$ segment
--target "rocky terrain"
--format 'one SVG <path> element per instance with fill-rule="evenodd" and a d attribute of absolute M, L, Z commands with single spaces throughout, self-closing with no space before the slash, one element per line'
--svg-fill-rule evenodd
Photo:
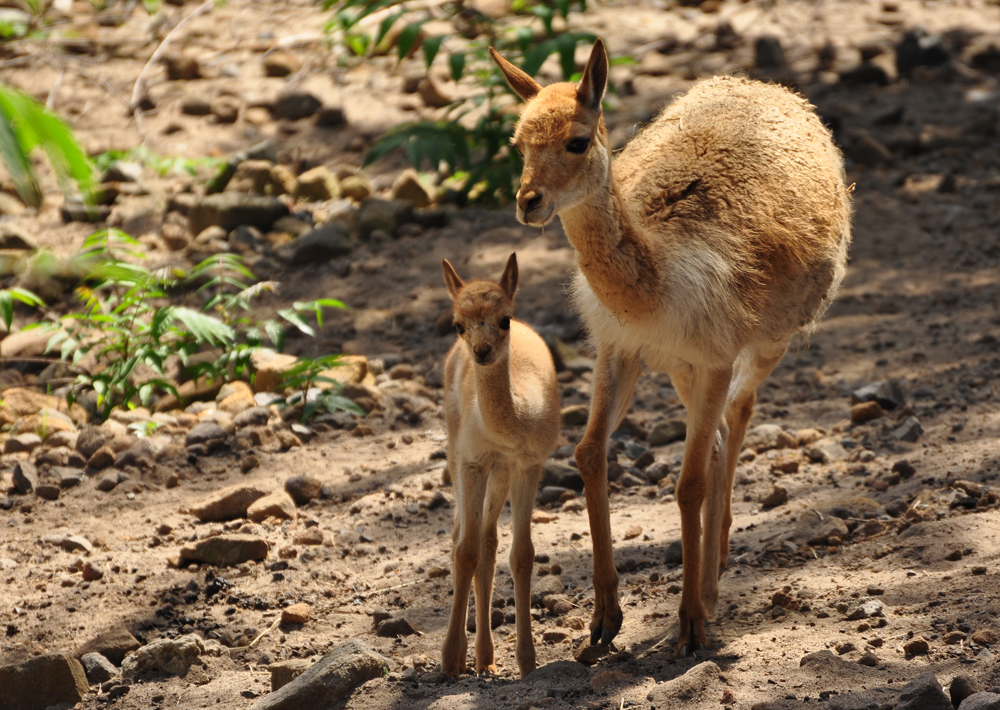
<path fill-rule="evenodd" d="M 61 394 L 68 372 L 45 359 L 45 339 L 24 328 L 39 312 L 21 309 L 0 345 L 0 439 L 0 708 L 235 708 L 710 708 L 969 709 L 1000 708 L 1000 446 L 1000 315 L 1000 8 L 984 1 L 601 3 L 573 20 L 637 62 L 615 68 L 607 123 L 618 146 L 677 92 L 714 73 L 739 71 L 794 85 L 812 100 L 844 149 L 855 198 L 854 246 L 842 293 L 816 331 L 795 345 L 763 388 L 736 478 L 731 554 L 707 655 L 678 662 L 671 657 L 681 579 L 680 525 L 673 493 L 683 448 L 684 411 L 666 375 L 642 376 L 627 421 L 611 439 L 611 504 L 625 621 L 613 647 L 586 646 L 591 603 L 589 526 L 571 450 L 586 422 L 593 355 L 565 293 L 574 258 L 558 224 L 541 232 L 518 225 L 510 209 L 458 208 L 395 155 L 360 169 L 371 139 L 403 119 L 441 116 L 428 82 L 454 97 L 469 89 L 420 63 L 381 57 L 353 66 L 322 40 L 326 14 L 311 3 L 228 3 L 194 17 L 171 37 L 165 61 L 146 64 L 174 26 L 199 6 L 168 3 L 157 20 L 137 5 L 57 4 L 63 19 L 51 35 L 0 44 L 1 75 L 66 117 L 90 152 L 147 150 L 108 168 L 98 221 L 60 198 L 54 178 L 43 175 L 47 205 L 34 212 L 0 191 L 0 243 L 5 282 L 37 289 L 49 304 L 40 316 L 55 320 L 74 308 L 72 257 L 95 227 L 116 226 L 141 240 L 148 266 L 190 265 L 213 253 L 240 253 L 257 275 L 282 285 L 256 303 L 255 316 L 266 317 L 297 300 L 338 297 L 351 309 L 329 314 L 316 338 L 290 337 L 286 348 L 293 356 L 348 353 L 334 375 L 367 417 L 328 413 L 299 424 L 300 409 L 278 407 L 276 383 L 295 358 L 258 354 L 253 384 L 183 385 L 192 403 L 160 398 L 147 409 L 117 410 L 101 425 L 84 399 L 70 408 Z M 559 364 L 565 440 L 546 468 L 532 527 L 536 553 L 533 620 L 540 669 L 522 681 L 515 670 L 508 513 L 503 517 L 493 622 L 500 673 L 448 682 L 436 668 L 450 607 L 451 488 L 442 484 L 441 361 L 453 340 L 439 259 L 447 256 L 463 274 L 496 278 L 512 250 L 522 266 L 517 314 L 549 339 Z M 225 191 L 207 196 L 204 181 L 228 161 L 236 168 Z M 144 106 L 137 120 L 129 101 L 143 70 Z M 555 81 L 558 67 L 545 65 L 541 78 Z"/>

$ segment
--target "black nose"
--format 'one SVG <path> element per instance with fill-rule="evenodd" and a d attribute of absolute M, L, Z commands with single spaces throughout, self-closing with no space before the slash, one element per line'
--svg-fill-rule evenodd
<path fill-rule="evenodd" d="M 481 360 L 488 356 L 492 348 L 489 344 L 473 349 L 478 359 Z"/>
<path fill-rule="evenodd" d="M 543 193 L 537 192 L 533 196 L 522 202 L 521 206 L 524 213 L 529 213 L 539 206 L 543 199 Z"/>

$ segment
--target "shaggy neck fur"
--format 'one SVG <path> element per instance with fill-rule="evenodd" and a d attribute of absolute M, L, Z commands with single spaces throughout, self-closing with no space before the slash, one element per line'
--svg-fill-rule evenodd
<path fill-rule="evenodd" d="M 636 226 L 615 187 L 609 158 L 606 178 L 597 189 L 578 205 L 559 212 L 568 239 L 577 252 L 578 265 L 595 294 L 606 308 L 622 320 L 646 315 L 655 311 L 662 303 L 659 268 L 649 241 Z"/>

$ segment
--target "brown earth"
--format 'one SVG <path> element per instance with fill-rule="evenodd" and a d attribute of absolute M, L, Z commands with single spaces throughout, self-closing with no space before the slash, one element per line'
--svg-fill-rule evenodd
<path fill-rule="evenodd" d="M 999 391 L 1000 216 L 997 60 L 982 50 L 1000 40 L 1000 9 L 986 2 L 882 2 L 738 3 L 727 0 L 694 8 L 653 2 L 600 4 L 578 21 L 607 38 L 613 52 L 641 54 L 638 66 L 620 70 L 636 93 L 611 99 L 610 129 L 619 142 L 676 92 L 715 72 L 750 69 L 755 76 L 792 78 L 837 131 L 855 187 L 855 240 L 842 293 L 814 334 L 793 349 L 762 389 L 753 423 L 821 432 L 821 442 L 745 455 L 737 474 L 729 571 L 722 578 L 718 621 L 709 627 L 711 658 L 723 672 L 706 707 L 795 707 L 864 688 L 903 684 L 931 670 L 946 688 L 959 672 L 972 675 L 983 689 L 1000 684 L 996 639 L 1000 628 Z M 648 706 L 647 694 L 700 662 L 670 657 L 681 574 L 673 543 L 681 533 L 671 490 L 683 447 L 679 442 L 649 448 L 668 476 L 652 484 L 628 457 L 657 424 L 685 416 L 667 377 L 652 373 L 641 378 L 617 458 L 625 470 L 610 496 L 625 620 L 612 653 L 580 673 L 553 665 L 527 681 L 517 680 L 511 623 L 496 629 L 499 676 L 445 682 L 434 672 L 450 606 L 450 578 L 433 572 L 450 566 L 451 489 L 435 499 L 444 462 L 432 455 L 444 445 L 439 364 L 453 339 L 434 330 L 447 301 L 438 263 L 447 256 L 463 275 L 496 277 L 513 249 L 522 267 L 518 316 L 586 356 L 586 340 L 565 296 L 573 255 L 558 225 L 542 232 L 519 225 L 510 210 L 454 210 L 446 227 L 416 230 L 388 242 L 359 244 L 349 256 L 299 270 L 271 262 L 284 291 L 262 303 L 261 314 L 297 299 L 336 296 L 353 308 L 329 319 L 318 340 L 294 339 L 289 349 L 307 355 L 340 350 L 413 366 L 413 380 L 380 380 L 385 407 L 367 418 L 371 437 L 329 425 L 302 447 L 257 446 L 260 466 L 243 475 L 237 450 L 164 459 L 104 493 L 89 478 L 52 501 L 17 494 L 0 514 L 0 621 L 4 662 L 69 649 L 120 623 L 144 643 L 195 631 L 236 649 L 178 676 L 150 675 L 113 700 L 96 685 L 81 707 L 244 707 L 270 690 L 269 664 L 289 658 L 317 658 L 343 640 L 361 638 L 392 661 L 389 676 L 363 684 L 340 708 L 555 708 Z M 70 121 L 91 151 L 146 145 L 154 154 L 192 158 L 226 155 L 273 137 L 281 161 L 298 168 L 359 163 L 369 139 L 402 119 L 437 114 L 401 90 L 403 70 L 386 58 L 348 69 L 317 37 L 327 16 L 309 3 L 264 4 L 230 1 L 181 29 L 173 45 L 199 60 L 205 79 L 171 82 L 158 65 L 147 76 L 156 109 L 137 126 L 127 107 L 134 81 L 163 36 L 139 6 L 117 27 L 100 27 L 80 2 L 59 33 L 92 54 L 68 54 L 55 39 L 4 46 L 3 78 L 46 101 Z M 219 488 L 238 483 L 278 490 L 291 475 L 313 475 L 328 488 L 292 521 L 250 524 L 271 546 L 266 560 L 226 569 L 176 564 L 183 544 L 240 524 L 202 523 L 186 511 Z M 587 518 L 577 498 L 544 506 L 533 530 L 539 572 L 557 566 L 573 610 L 561 617 L 540 610 L 534 623 L 539 665 L 572 660 L 593 603 Z M 346 114 L 347 126 L 326 129 L 305 121 L 276 121 L 250 107 L 290 85 L 305 87 Z M 44 211 L 8 220 L 60 254 L 71 254 L 93 227 L 60 222 L 54 181 Z M 942 35 L 948 62 L 896 76 L 895 49 L 905 31 L 918 26 Z M 901 381 L 907 403 L 877 419 L 851 424 L 851 392 L 887 378 Z M 235 125 L 179 113 L 184 96 L 214 100 L 227 94 L 243 104 Z M 261 56 L 283 38 L 304 68 L 287 79 L 264 77 Z M 561 374 L 563 406 L 589 403 L 590 373 L 583 367 Z M 779 36 L 791 67 L 755 68 L 754 39 Z M 375 636 L 371 614 L 384 608 L 420 633 L 395 639 Z M 861 47 L 886 74 L 887 85 L 834 80 L 858 66 Z M 513 595 L 506 555 L 510 516 L 503 516 L 496 594 Z M 156 194 L 180 189 L 189 179 L 147 172 L 142 183 Z M 368 171 L 376 189 L 387 189 L 402 163 L 393 158 Z M 302 601 L 312 608 L 306 624 L 277 624 L 281 608 Z M 75 534 L 89 539 L 93 552 L 67 552 L 44 539 Z M 870 596 L 884 605 L 884 617 L 849 620 L 853 608 Z M 164 247 L 155 229 L 145 241 L 155 262 L 181 258 Z M 844 662 L 799 665 L 803 655 L 831 648 Z M 910 416 L 925 430 L 913 443 L 893 436 Z M 904 648 L 917 635 L 930 642 L 927 654 L 908 656 Z M 85 581 L 76 560 L 103 567 L 100 580 Z M 775 484 L 787 490 L 788 502 L 761 507 Z M 12 484 L 13 453 L 4 457 L 0 490 Z M 672 36 L 679 47 L 665 55 L 647 45 Z M 975 497 L 951 485 L 960 479 L 982 485 Z M 308 530 L 320 531 L 318 547 L 294 540 Z M 821 46 L 836 46 L 836 57 L 821 67 Z M 580 439 L 582 426 L 565 427 L 566 445 Z M 174 22 L 194 6 L 165 7 Z M 681 701 L 667 687 L 658 707 Z M 734 35 L 714 32 L 725 17 Z"/>

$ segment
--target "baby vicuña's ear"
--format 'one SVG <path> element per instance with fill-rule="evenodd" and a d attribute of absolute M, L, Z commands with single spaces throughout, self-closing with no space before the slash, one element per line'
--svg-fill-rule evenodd
<path fill-rule="evenodd" d="M 454 301 L 465 284 L 465 283 L 459 276 L 453 267 L 447 259 L 443 259 L 442 263 L 444 279 L 450 295 Z"/>
<path fill-rule="evenodd" d="M 512 253 L 508 261 L 505 269 L 499 283 L 500 286 L 509 299 L 513 301 L 518 282 L 518 266 L 516 257 L 516 253 Z"/>
<path fill-rule="evenodd" d="M 608 58 L 603 40 L 597 39 L 577 90 L 577 97 L 580 104 L 594 112 L 600 112 L 608 78 L 609 66 Z"/>
<path fill-rule="evenodd" d="M 491 46 L 489 50 L 492 58 L 501 70 L 510 86 L 523 100 L 527 101 L 533 98 L 542 88 L 533 78 L 510 62 L 505 59 Z"/>

